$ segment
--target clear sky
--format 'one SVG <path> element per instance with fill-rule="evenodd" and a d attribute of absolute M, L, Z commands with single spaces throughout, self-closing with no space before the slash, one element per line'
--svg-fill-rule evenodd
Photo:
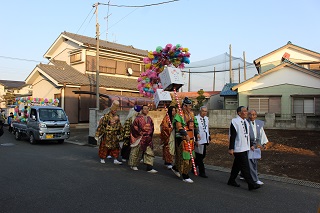
<path fill-rule="evenodd" d="M 174 44 L 180 44 L 184 47 L 188 47 L 191 54 L 190 61 L 198 61 L 213 57 L 229 51 L 229 44 L 232 44 L 232 55 L 240 58 L 245 50 L 246 58 L 249 62 L 284 45 L 289 41 L 300 46 L 320 53 L 319 0 L 308 0 L 302 1 L 294 0 L 242 1 L 190 0 L 180 0 L 176 2 L 149 7 L 137 8 L 109 7 L 101 5 L 99 7 L 100 38 L 105 39 L 108 31 L 108 40 L 114 42 L 126 45 L 132 45 L 137 48 L 147 50 L 155 50 L 157 46 L 164 46 L 169 43 Z M 47 63 L 43 56 L 61 32 L 66 31 L 88 36 L 95 37 L 95 17 L 92 5 L 97 1 L 85 0 L 65 0 L 47 1 L 33 0 L 29 1 L 21 0 L 2 1 L 0 5 L 0 40 L 1 44 L 0 51 L 0 80 L 25 80 L 39 62 Z M 110 0 L 110 4 L 123 5 L 142 5 L 162 2 L 167 0 Z M 101 0 L 100 3 L 109 3 L 105 0 Z M 199 89 L 195 87 L 191 90 Z M 107 22 L 109 27 L 107 31 Z"/>

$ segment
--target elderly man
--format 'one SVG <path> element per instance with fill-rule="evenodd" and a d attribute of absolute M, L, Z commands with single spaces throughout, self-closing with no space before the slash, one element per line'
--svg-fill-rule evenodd
<path fill-rule="evenodd" d="M 199 115 L 195 116 L 198 122 L 199 132 L 200 138 L 195 144 L 195 151 L 196 157 L 195 161 L 196 167 L 200 168 L 199 169 L 199 176 L 204 178 L 208 178 L 208 177 L 205 172 L 205 169 L 203 161 L 206 155 L 206 146 L 209 145 L 211 138 L 209 130 L 209 121 L 207 115 L 208 110 L 206 106 L 202 106 L 201 108 L 200 106 L 200 111 Z"/>
<path fill-rule="evenodd" d="M 257 148 L 257 146 L 261 146 L 266 149 L 266 145 L 268 142 L 265 132 L 263 128 L 264 124 L 264 122 L 256 119 L 257 117 L 257 112 L 254 110 L 250 110 L 248 114 L 249 116 L 248 122 L 250 123 L 250 143 L 255 147 L 253 148 Z M 257 184 L 261 185 L 265 184 L 263 182 L 259 180 L 258 175 L 257 168 L 258 164 L 257 159 L 249 159 L 250 173 L 253 179 Z"/>
<path fill-rule="evenodd" d="M 249 124 L 246 119 L 248 114 L 247 108 L 243 106 L 237 107 L 237 117 L 232 119 L 230 126 L 229 132 L 230 136 L 229 145 L 229 151 L 228 149 L 229 154 L 234 156 L 234 160 L 230 176 L 228 181 L 228 185 L 236 187 L 240 186 L 235 180 L 238 175 L 239 171 L 241 171 L 245 179 L 248 184 L 248 190 L 252 190 L 260 188 L 260 185 L 256 184 L 250 175 L 250 171 L 248 157 L 248 151 L 255 148 L 252 145 L 250 148 L 249 128 Z"/>

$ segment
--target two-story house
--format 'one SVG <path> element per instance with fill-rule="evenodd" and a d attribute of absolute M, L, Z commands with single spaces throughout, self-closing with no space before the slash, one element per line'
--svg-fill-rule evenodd
<path fill-rule="evenodd" d="M 298 114 L 302 114 L 309 117 L 315 117 L 320 116 L 320 53 L 315 52 L 293 44 L 289 41 L 287 44 L 255 60 L 254 61 L 259 74 L 243 82 L 232 87 L 232 91 L 237 91 L 238 95 L 238 105 L 248 106 L 251 109 L 255 109 L 259 115 L 264 115 L 267 113 L 272 113 L 284 119 L 290 119 Z"/>
<path fill-rule="evenodd" d="M 49 60 L 49 64 L 41 64 L 37 65 L 25 81 L 33 86 L 33 97 L 59 98 L 60 102 L 60 106 L 64 108 L 68 116 L 71 123 L 88 122 L 89 118 L 89 108 L 96 108 L 96 49 L 96 38 L 84 36 L 67 32 L 62 32 L 43 56 Z M 124 45 L 100 40 L 99 55 L 99 85 L 100 109 L 110 106 L 112 100 L 119 100 L 122 109 L 126 109 L 138 104 L 143 104 L 151 102 L 151 100 L 141 97 L 137 89 L 137 80 L 141 72 L 145 71 L 145 67 L 142 59 L 147 56 L 147 51 Z"/>

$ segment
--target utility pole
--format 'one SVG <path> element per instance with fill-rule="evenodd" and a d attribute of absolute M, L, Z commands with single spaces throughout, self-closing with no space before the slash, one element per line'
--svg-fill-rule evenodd
<path fill-rule="evenodd" d="M 99 53 L 100 55 L 99 48 L 100 43 L 99 40 L 99 35 L 100 35 L 98 19 L 98 7 L 99 3 L 94 4 L 94 6 L 96 8 L 95 12 L 96 16 L 96 107 L 98 111 L 100 109 L 99 96 L 99 84 L 100 86 L 99 79 Z"/>

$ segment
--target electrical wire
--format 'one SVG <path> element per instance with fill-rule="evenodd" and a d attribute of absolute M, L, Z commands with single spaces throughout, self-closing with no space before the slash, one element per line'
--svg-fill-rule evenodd
<path fill-rule="evenodd" d="M 95 8 L 92 7 L 91 11 L 89 13 L 79 28 L 76 33 L 77 34 L 87 19 L 93 10 Z"/>
<path fill-rule="evenodd" d="M 140 5 L 118 5 L 102 3 L 97 3 L 100 5 L 107 5 L 115 7 L 132 7 L 130 8 L 135 7 L 141 8 L 143 7 L 156 6 L 169 3 L 176 2 L 180 0 L 170 0 L 172 1 L 161 2 L 152 4 Z M 94 4 L 93 6 L 95 6 Z"/>
<path fill-rule="evenodd" d="M 191 75 L 193 73 L 212 73 L 216 72 L 217 73 L 222 72 L 226 72 L 230 71 L 230 69 L 225 69 L 227 70 L 221 70 L 211 71 L 213 70 L 207 71 L 196 71 L 194 72 L 190 71 Z M 239 68 L 232 68 L 231 70 L 239 70 Z M 249 65 L 251 66 L 247 66 L 246 68 L 252 67 L 255 65 Z M 183 71 L 181 72 L 188 73 L 189 73 L 189 71 Z M 242 69 L 245 67 L 240 67 L 240 69 Z M 184 68 L 187 69 L 189 68 Z"/>
<path fill-rule="evenodd" d="M 46 63 L 46 62 L 34 60 L 28 59 L 17 58 L 5 56 L 1 56 L 0 54 L 0 58 L 2 58 L 14 60 L 24 61 L 31 62 L 35 62 Z"/>

